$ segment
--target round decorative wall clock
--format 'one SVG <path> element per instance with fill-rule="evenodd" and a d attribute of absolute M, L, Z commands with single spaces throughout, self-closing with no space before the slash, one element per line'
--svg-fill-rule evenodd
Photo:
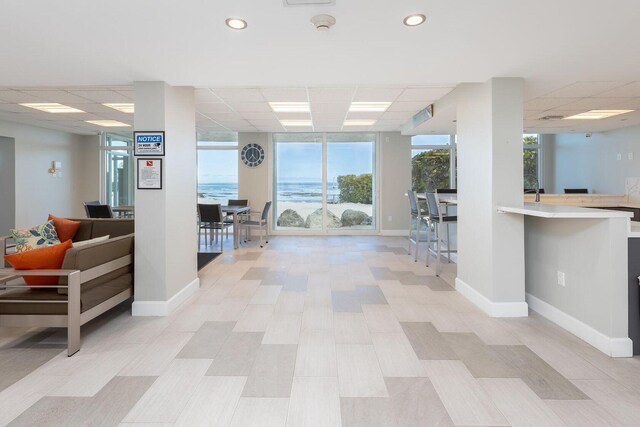
<path fill-rule="evenodd" d="M 251 143 L 244 146 L 241 151 L 241 158 L 244 164 L 249 167 L 253 168 L 259 166 L 263 162 L 265 158 L 265 154 L 264 150 L 260 144 Z"/>

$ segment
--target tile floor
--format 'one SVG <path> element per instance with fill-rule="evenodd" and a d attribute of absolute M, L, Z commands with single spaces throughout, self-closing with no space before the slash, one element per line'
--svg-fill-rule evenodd
<path fill-rule="evenodd" d="M 640 359 L 612 359 L 534 313 L 527 319 L 495 319 L 487 317 L 451 287 L 456 265 L 446 265 L 441 279 L 406 254 L 406 239 L 369 237 L 276 237 L 264 250 L 251 245 L 229 251 L 201 272 L 201 289 L 191 300 L 168 318 L 132 318 L 124 306 L 83 327 L 83 347 L 77 355 L 66 358 L 64 330 L 0 328 L 0 425 L 25 426 L 365 426 L 608 426 L 640 426 Z"/>

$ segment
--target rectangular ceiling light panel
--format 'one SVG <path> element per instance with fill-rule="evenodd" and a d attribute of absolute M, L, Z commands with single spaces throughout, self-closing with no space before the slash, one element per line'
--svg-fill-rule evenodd
<path fill-rule="evenodd" d="M 308 102 L 268 102 L 272 110 L 277 113 L 298 112 L 310 112 L 310 106 Z"/>
<path fill-rule="evenodd" d="M 566 120 L 595 120 L 602 119 L 632 112 L 635 110 L 592 110 L 586 112 L 563 118 Z"/>
<path fill-rule="evenodd" d="M 310 120 L 281 120 L 280 122 L 282 126 L 287 127 L 312 127 L 313 125 L 312 121 Z"/>
<path fill-rule="evenodd" d="M 88 123 L 104 127 L 130 127 L 130 125 L 125 123 L 120 122 L 115 120 L 89 120 L 85 122 Z"/>
<path fill-rule="evenodd" d="M 57 103 L 23 103 L 19 105 L 26 107 L 49 113 L 85 113 L 85 111 Z"/>
<path fill-rule="evenodd" d="M 374 125 L 377 121 L 378 120 L 345 120 L 343 126 L 370 126 Z"/>
<path fill-rule="evenodd" d="M 390 102 L 352 102 L 352 103 L 349 109 L 350 112 L 385 112 L 389 108 L 392 103 Z"/>
<path fill-rule="evenodd" d="M 322 6 L 335 5 L 335 0 L 283 0 L 283 4 L 285 7 L 298 6 Z"/>
<path fill-rule="evenodd" d="M 134 113 L 134 104 L 132 103 L 105 103 L 101 105 L 103 105 L 121 112 L 130 114 Z"/>

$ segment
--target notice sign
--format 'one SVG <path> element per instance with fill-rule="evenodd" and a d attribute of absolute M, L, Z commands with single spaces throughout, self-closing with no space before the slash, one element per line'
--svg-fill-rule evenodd
<path fill-rule="evenodd" d="M 162 189 L 162 159 L 140 158 L 142 159 L 137 159 L 138 172 L 137 177 L 137 189 L 148 189 L 157 190 Z"/>
<path fill-rule="evenodd" d="M 163 131 L 146 131 L 144 132 L 134 132 L 134 155 L 137 156 L 165 156 L 165 135 Z"/>

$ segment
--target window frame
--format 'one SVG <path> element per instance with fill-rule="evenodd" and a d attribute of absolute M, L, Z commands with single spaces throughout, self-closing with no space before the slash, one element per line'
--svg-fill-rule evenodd
<path fill-rule="evenodd" d="M 199 151 L 236 151 L 236 162 L 239 162 L 240 149 L 237 134 L 235 132 L 235 140 L 233 141 L 227 138 L 221 139 L 220 141 L 210 140 L 205 141 L 200 139 L 199 135 L 197 135 L 196 140 L 196 193 L 197 195 L 200 183 L 198 178 L 199 172 Z M 238 171 L 236 177 L 236 184 L 239 193 L 239 164 L 238 166 Z M 228 142 L 235 142 L 235 145 L 230 145 Z M 220 144 L 216 146 L 215 142 L 220 142 Z M 202 143 L 208 143 L 205 145 Z"/>
<path fill-rule="evenodd" d="M 449 134 L 449 144 L 413 144 L 413 137 L 416 136 L 426 136 L 424 135 L 413 135 L 411 139 L 411 155 L 410 160 L 413 159 L 413 150 L 448 150 L 450 158 L 449 184 L 452 189 L 457 188 L 457 150 L 456 135 Z M 440 134 L 436 136 L 442 136 L 447 134 Z"/>
<path fill-rule="evenodd" d="M 108 204 L 107 196 L 108 192 L 106 179 L 107 175 L 107 154 L 111 151 L 124 151 L 128 152 L 131 158 L 134 159 L 133 148 L 133 130 L 130 134 L 131 145 L 121 146 L 113 146 L 107 145 L 107 140 L 110 135 L 119 135 L 119 132 L 101 132 L 99 135 L 99 181 L 100 183 L 99 198 L 102 203 Z M 132 159 L 131 164 L 131 175 L 134 181 L 131 190 L 131 205 L 135 205 L 135 194 L 136 190 L 135 179 L 135 163 Z"/>
<path fill-rule="evenodd" d="M 380 170 L 381 163 L 380 154 L 380 132 L 274 132 L 269 134 L 269 142 L 271 146 L 272 159 L 270 163 L 270 180 L 269 184 L 271 196 L 273 203 L 270 224 L 271 233 L 275 235 L 320 235 L 324 236 L 331 235 L 376 235 L 380 233 L 381 222 L 380 218 L 381 212 L 381 199 Z M 328 144 L 350 143 L 360 141 L 332 141 L 326 137 L 334 134 L 349 135 L 373 135 L 373 140 L 369 141 L 372 145 L 372 172 L 373 176 L 372 191 L 372 211 L 373 215 L 372 228 L 368 229 L 353 229 L 327 228 L 326 222 L 327 203 L 326 199 L 327 189 L 327 178 Z M 322 207 L 324 211 L 322 228 L 308 231 L 278 229 L 277 224 L 277 147 L 278 143 L 294 143 L 301 142 L 317 143 L 322 145 L 322 190 L 323 196 Z M 285 135 L 289 138 L 296 134 L 315 135 L 317 139 L 306 141 L 278 141 L 276 135 Z"/>
<path fill-rule="evenodd" d="M 543 166 L 544 158 L 543 154 L 544 150 L 543 145 L 541 141 L 541 134 L 533 133 L 523 133 L 523 154 L 524 156 L 524 150 L 537 150 L 537 160 L 536 171 L 538 183 L 538 188 L 544 188 L 544 170 Z M 524 138 L 527 136 L 535 136 L 537 143 L 535 144 L 524 144 Z M 524 178 L 524 170 L 523 172 L 523 180 Z"/>

